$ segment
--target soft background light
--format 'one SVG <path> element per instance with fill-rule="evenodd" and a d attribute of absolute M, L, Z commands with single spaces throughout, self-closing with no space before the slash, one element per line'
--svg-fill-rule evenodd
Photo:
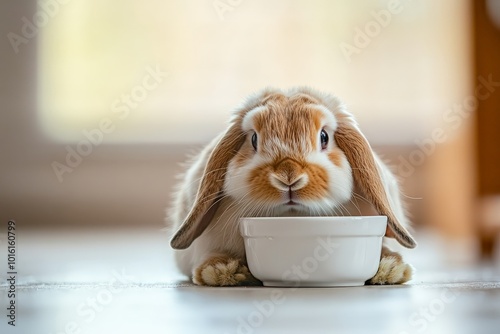
<path fill-rule="evenodd" d="M 295 85 L 308 85 L 336 94 L 344 100 L 356 115 L 369 138 L 376 143 L 411 143 L 417 138 L 428 136 L 431 130 L 443 123 L 442 116 L 445 110 L 463 99 L 469 90 L 470 72 L 466 70 L 470 64 L 468 29 L 463 23 L 469 16 L 467 1 L 400 1 L 401 12 L 391 16 L 387 25 L 371 38 L 371 42 L 349 61 L 341 51 L 340 44 L 345 43 L 353 45 L 358 28 L 364 31 L 370 23 L 376 22 L 373 14 L 388 9 L 393 1 L 374 0 L 357 2 L 317 0 L 311 1 L 233 1 L 234 7 L 222 13 L 215 8 L 216 1 L 107 1 L 69 1 L 39 34 L 39 115 L 43 129 L 50 138 L 66 142 L 82 140 L 82 130 L 96 128 L 102 118 L 111 117 L 117 129 L 105 137 L 106 142 L 167 142 L 172 143 L 205 142 L 224 127 L 230 112 L 247 94 L 266 86 L 289 87 Z M 121 121 L 112 110 L 112 103 L 142 83 L 149 67 L 158 67 L 168 74 L 164 81 L 131 111 L 130 116 Z"/>

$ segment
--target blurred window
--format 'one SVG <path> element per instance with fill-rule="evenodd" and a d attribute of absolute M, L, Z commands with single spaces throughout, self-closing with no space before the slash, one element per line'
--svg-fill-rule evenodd
<path fill-rule="evenodd" d="M 176 0 L 112 1 L 87 0 L 83 1 L 67 1 L 51 13 L 46 6 L 39 9 L 49 15 L 49 22 L 40 30 L 39 51 L 39 108 L 41 125 L 50 137 L 62 141 L 76 141 L 82 138 L 84 130 L 98 129 L 105 122 L 105 141 L 112 142 L 193 142 L 205 141 L 224 128 L 231 110 L 248 94 L 265 86 L 289 87 L 295 85 L 309 85 L 338 95 L 350 107 L 371 139 L 377 142 L 411 142 L 440 121 L 445 110 L 467 94 L 469 78 L 468 28 L 469 2 L 465 0 L 338 1 L 322 0 L 309 1 L 219 0 L 195 1 Z"/>

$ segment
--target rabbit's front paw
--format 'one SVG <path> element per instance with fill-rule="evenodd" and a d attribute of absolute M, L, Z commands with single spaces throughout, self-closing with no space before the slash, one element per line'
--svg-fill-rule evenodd
<path fill-rule="evenodd" d="M 246 265 L 242 264 L 240 260 L 226 256 L 215 256 L 210 258 L 197 268 L 195 269 L 192 282 L 198 285 L 213 286 L 225 286 L 248 285 L 259 285 L 260 281 L 254 278 L 249 271 Z"/>
<path fill-rule="evenodd" d="M 400 254 L 391 251 L 384 247 L 382 251 L 382 255 L 377 273 L 375 274 L 376 275 L 365 283 L 373 285 L 375 284 L 380 285 L 397 284 L 401 284 L 411 280 L 413 271 L 412 267 L 408 264 L 404 262 Z"/>

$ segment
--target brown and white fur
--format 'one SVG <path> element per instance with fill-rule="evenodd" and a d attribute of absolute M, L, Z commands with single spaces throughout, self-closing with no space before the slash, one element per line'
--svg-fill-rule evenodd
<path fill-rule="evenodd" d="M 324 216 L 381 214 L 388 217 L 387 237 L 394 238 L 405 247 L 412 248 L 417 244 L 407 230 L 408 222 L 401 202 L 397 180 L 389 169 L 373 151 L 359 129 L 353 117 L 336 97 L 301 87 L 284 91 L 269 88 L 250 96 L 243 105 L 235 110 L 228 129 L 212 141 L 194 160 L 185 174 L 174 202 L 171 218 L 175 230 L 171 242 L 179 269 L 198 285 L 221 286 L 259 284 L 247 269 L 244 245 L 238 229 L 239 217 L 262 216 Z M 411 279 L 412 269 L 401 257 L 384 246 L 378 272 L 367 284 L 401 284 Z"/>

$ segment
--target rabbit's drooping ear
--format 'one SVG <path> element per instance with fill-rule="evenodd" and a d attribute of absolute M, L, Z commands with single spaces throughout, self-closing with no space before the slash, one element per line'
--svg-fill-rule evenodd
<path fill-rule="evenodd" d="M 340 149 L 344 152 L 351 166 L 353 175 L 355 181 L 366 197 L 374 206 L 379 213 L 388 217 L 388 228 L 386 236 L 395 238 L 400 244 L 408 248 L 415 248 L 416 242 L 404 226 L 400 224 L 390 205 L 389 199 L 387 194 L 371 148 L 368 142 L 358 129 L 353 119 L 349 115 L 342 114 L 337 116 L 338 122 L 338 127 L 334 134 L 335 140 Z"/>
<path fill-rule="evenodd" d="M 246 136 L 242 129 L 242 122 L 246 114 L 258 106 L 262 105 L 264 100 L 269 96 L 274 94 L 278 94 L 280 91 L 272 88 L 266 88 L 252 95 L 238 108 L 233 113 L 233 118 L 228 129 L 220 138 L 210 153 L 207 160 L 194 202 L 187 216 L 171 240 L 171 247 L 175 249 L 185 249 L 189 247 L 194 240 L 202 234 L 211 222 L 216 212 L 223 197 L 223 191 L 224 181 L 228 166 L 243 144 L 245 140 Z"/>
<path fill-rule="evenodd" d="M 177 249 L 184 249 L 190 246 L 193 241 L 208 227 L 218 207 L 221 200 L 223 189 L 224 179 L 229 162 L 235 155 L 245 140 L 245 136 L 241 129 L 241 120 L 237 117 L 209 155 L 193 206 L 181 226 L 172 238 L 171 243 L 172 248 Z"/>

